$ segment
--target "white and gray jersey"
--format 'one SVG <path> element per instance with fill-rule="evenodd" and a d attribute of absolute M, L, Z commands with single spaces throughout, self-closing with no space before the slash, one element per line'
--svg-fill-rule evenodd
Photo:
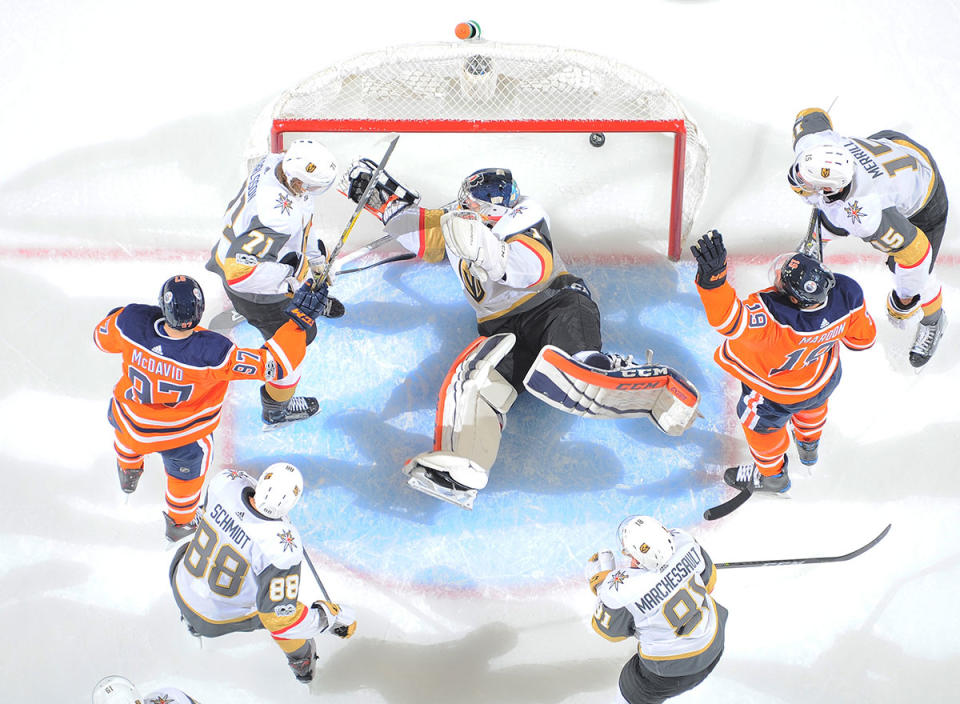
<path fill-rule="evenodd" d="M 930 272 L 929 245 L 916 226 L 909 220 L 930 203 L 940 178 L 936 165 L 928 150 L 901 133 L 887 130 L 876 133 L 867 138 L 844 137 L 833 131 L 829 116 L 823 111 L 814 109 L 801 112 L 794 125 L 794 149 L 797 156 L 803 151 L 819 145 L 837 146 L 850 154 L 855 166 L 852 183 L 839 194 L 828 196 L 819 193 L 804 197 L 805 202 L 819 209 L 823 239 L 850 235 L 864 240 L 880 251 L 896 258 L 896 290 L 908 298 L 919 293 L 924 301 L 936 296 L 940 286 Z"/>
<path fill-rule="evenodd" d="M 727 610 L 716 602 L 710 594 L 715 582 L 715 567 L 707 554 L 687 532 L 675 529 L 671 531 L 675 544 L 675 553 L 660 572 L 628 567 L 613 570 L 597 590 L 598 600 L 592 623 L 594 629 L 602 636 L 610 640 L 622 640 L 630 636 L 638 638 L 638 653 L 645 667 L 658 675 L 676 677 L 700 672 L 713 663 L 723 650 Z"/>
<path fill-rule="evenodd" d="M 315 200 L 307 193 L 295 197 L 279 180 L 276 169 L 283 159 L 283 154 L 269 154 L 259 161 L 225 211 L 221 236 L 205 267 L 220 276 L 225 286 L 236 295 L 255 303 L 273 303 L 284 300 L 292 288 L 290 280 L 303 280 L 309 270 L 309 261 L 322 261 L 323 257 L 316 238 L 310 239 Z M 299 254 L 298 267 L 279 262 L 289 253 Z"/>
<path fill-rule="evenodd" d="M 311 637 L 327 626 L 315 609 L 308 608 L 298 601 L 303 553 L 301 538 L 297 528 L 286 518 L 270 519 L 257 512 L 251 503 L 256 481 L 242 470 L 226 469 L 210 480 L 197 531 L 175 567 L 172 581 L 177 602 L 211 626 L 223 626 L 222 633 L 233 632 L 235 625 L 257 619 L 278 639 L 294 640 Z"/>
<path fill-rule="evenodd" d="M 143 704 L 201 704 L 197 700 L 191 697 L 181 690 L 173 687 L 167 687 L 154 690 L 143 696 Z"/>
<path fill-rule="evenodd" d="M 439 261 L 445 254 L 460 282 L 465 296 L 475 311 L 478 324 L 528 310 L 554 295 L 563 285 L 582 283 L 568 272 L 563 261 L 553 246 L 547 212 L 532 199 L 524 197 L 492 227 L 492 232 L 507 245 L 506 273 L 501 279 L 481 281 L 470 271 L 469 261 L 460 259 L 445 248 L 439 228 L 439 218 L 442 212 L 411 207 L 391 219 L 384 230 L 396 236 L 399 243 L 427 261 Z"/>

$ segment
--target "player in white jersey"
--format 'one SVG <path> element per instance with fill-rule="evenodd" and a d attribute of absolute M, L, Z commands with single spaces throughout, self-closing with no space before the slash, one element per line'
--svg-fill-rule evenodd
<path fill-rule="evenodd" d="M 175 600 L 193 635 L 215 637 L 229 633 L 267 629 L 286 655 L 288 663 L 298 680 L 309 683 L 313 677 L 316 652 L 313 636 L 319 633 L 328 633 L 344 639 L 353 636 L 356 622 L 349 607 L 319 600 L 309 607 L 299 601 L 303 547 L 298 529 L 285 517 L 302 495 L 303 481 L 300 471 L 288 463 L 276 463 L 265 469 L 257 482 L 245 472 L 234 469 L 224 470 L 210 481 L 194 538 L 176 552 L 170 568 L 170 580 Z"/>
<path fill-rule="evenodd" d="M 294 141 L 284 153 L 267 155 L 257 163 L 225 211 L 222 234 L 205 267 L 220 276 L 225 292 L 236 310 L 268 340 L 285 322 L 284 310 L 293 293 L 326 259 L 323 241 L 311 234 L 315 197 L 326 191 L 336 180 L 337 166 L 333 155 L 321 143 L 305 139 Z M 267 382 L 261 389 L 262 415 L 266 429 L 310 417 L 320 409 L 315 397 L 294 397 L 300 375 L 298 371 L 282 380 Z M 345 308 L 336 298 L 328 297 L 325 283 L 319 290 L 327 299 L 322 315 L 329 318 L 342 317 Z M 308 345 L 315 337 L 315 330 L 308 337 Z"/>
<path fill-rule="evenodd" d="M 130 680 L 118 675 L 113 675 L 101 679 L 96 685 L 92 694 L 92 704 L 200 704 L 199 702 L 178 688 L 172 687 L 162 687 L 154 690 L 145 695 L 141 695 L 137 688 Z"/>
<path fill-rule="evenodd" d="M 447 209 L 418 208 L 419 197 L 384 172 L 376 185 L 369 207 L 399 244 L 428 262 L 439 262 L 445 255 L 476 315 L 479 335 L 456 359 L 441 388 L 433 451 L 419 455 L 404 465 L 410 487 L 470 509 L 477 491 L 485 486 L 499 446 L 504 417 L 518 394 L 526 390 L 562 411 L 597 417 L 649 416 L 662 431 L 678 436 L 694 422 L 699 397 L 695 388 L 680 375 L 664 365 L 636 364 L 631 357 L 601 352 L 600 312 L 583 280 L 569 271 L 553 245 L 548 214 L 535 200 L 521 196 L 509 169 L 491 168 L 475 171 L 463 181 L 456 202 Z M 346 175 L 342 191 L 356 202 L 369 182 L 376 163 L 365 159 L 354 165 Z"/>
<path fill-rule="evenodd" d="M 862 239 L 888 256 L 887 263 L 896 278 L 887 300 L 888 318 L 899 327 L 904 327 L 907 319 L 922 309 L 922 317 L 908 358 L 914 367 L 922 367 L 933 356 L 946 324 L 942 303 L 942 290 L 933 270 L 944 234 L 948 209 L 948 199 L 941 174 L 930 152 L 904 134 L 890 130 L 884 130 L 863 138 L 845 137 L 835 132 L 827 112 L 816 107 L 799 112 L 794 124 L 795 160 L 788 173 L 788 180 L 794 191 L 818 210 L 818 224 L 823 240 L 849 235 Z"/>
<path fill-rule="evenodd" d="M 618 538 L 627 563 L 618 562 L 610 550 L 595 554 L 587 563 L 586 576 L 598 600 L 591 624 L 595 631 L 607 640 L 620 641 L 633 636 L 638 640 L 638 651 L 620 672 L 619 687 L 623 699 L 630 704 L 657 704 L 699 685 L 716 666 L 723 652 L 727 610 L 711 597 L 716 579 L 716 569 L 711 559 L 690 534 L 678 529 L 668 530 L 653 517 L 632 515 L 623 520 L 618 529 Z"/>

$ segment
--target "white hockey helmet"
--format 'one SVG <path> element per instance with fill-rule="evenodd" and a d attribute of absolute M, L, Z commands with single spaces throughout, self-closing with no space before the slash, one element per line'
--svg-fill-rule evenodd
<path fill-rule="evenodd" d="M 285 151 L 282 163 L 283 171 L 289 183 L 296 179 L 302 183 L 305 190 L 314 195 L 319 195 L 329 189 L 336 180 L 338 170 L 336 160 L 332 153 L 323 145 L 316 141 L 308 139 L 301 139 L 293 141 Z"/>
<path fill-rule="evenodd" d="M 132 682 L 121 676 L 113 675 L 102 678 L 96 685 L 92 694 L 92 704 L 142 704 L 142 697 Z"/>
<path fill-rule="evenodd" d="M 256 510 L 265 516 L 276 519 L 284 517 L 292 509 L 299 499 L 303 491 L 303 478 L 301 472 L 294 466 L 285 462 L 273 463 L 263 471 L 256 485 L 254 499 Z"/>
<path fill-rule="evenodd" d="M 666 564 L 674 553 L 674 543 L 672 535 L 660 522 L 650 516 L 632 515 L 621 521 L 617 531 L 623 554 L 635 560 L 639 567 L 648 570 L 658 570 Z"/>
<path fill-rule="evenodd" d="M 818 192 L 828 195 L 835 194 L 852 182 L 854 170 L 854 163 L 849 153 L 840 146 L 828 144 L 813 147 L 800 153 L 788 173 L 788 180 L 794 191 L 803 196 L 808 196 Z"/>

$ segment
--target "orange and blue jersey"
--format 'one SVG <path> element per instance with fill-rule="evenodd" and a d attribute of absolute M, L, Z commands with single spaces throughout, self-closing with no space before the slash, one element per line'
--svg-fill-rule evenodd
<path fill-rule="evenodd" d="M 862 288 L 854 280 L 836 273 L 836 284 L 823 305 L 813 309 L 798 309 L 773 287 L 756 292 L 741 301 L 729 282 L 710 290 L 697 287 L 710 323 L 726 339 L 716 350 L 714 358 L 719 366 L 764 397 L 781 404 L 794 404 L 812 398 L 822 391 L 840 368 L 839 343 L 853 350 L 864 350 L 872 346 L 876 338 L 876 326 L 865 306 Z"/>
<path fill-rule="evenodd" d="M 230 381 L 242 379 L 268 381 L 284 378 L 300 364 L 305 354 L 306 337 L 302 329 L 290 321 L 260 348 L 239 348 L 223 335 L 201 328 L 188 337 L 179 340 L 164 333 L 162 310 L 155 306 L 131 304 L 111 312 L 94 329 L 94 342 L 103 352 L 122 354 L 122 376 L 114 387 L 111 410 L 116 426 L 117 440 L 125 450 L 145 454 L 184 446 L 211 434 L 220 421 L 222 404 Z"/>

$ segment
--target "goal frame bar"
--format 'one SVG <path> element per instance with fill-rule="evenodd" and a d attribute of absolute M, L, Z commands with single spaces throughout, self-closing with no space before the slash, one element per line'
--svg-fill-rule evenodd
<path fill-rule="evenodd" d="M 450 119 L 430 120 L 402 119 L 296 119 L 273 119 L 270 132 L 270 148 L 275 154 L 284 151 L 283 139 L 286 133 L 333 132 L 408 133 L 588 133 L 596 132 L 623 133 L 672 133 L 674 137 L 673 159 L 668 237 L 668 259 L 678 261 L 681 257 L 683 193 L 687 130 L 684 120 L 459 120 Z"/>

